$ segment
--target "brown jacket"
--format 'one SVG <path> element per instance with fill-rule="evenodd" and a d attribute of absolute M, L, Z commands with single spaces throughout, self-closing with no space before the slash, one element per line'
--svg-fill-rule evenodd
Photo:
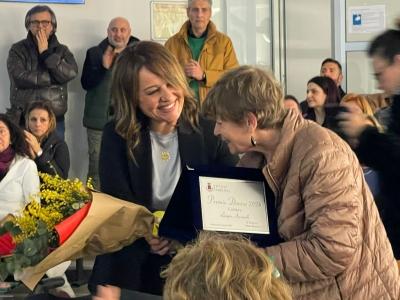
<path fill-rule="evenodd" d="M 276 265 L 293 289 L 295 299 L 399 299 L 400 287 L 399 271 L 386 233 L 356 157 L 348 145 L 335 134 L 311 121 L 304 120 L 291 111 L 285 119 L 282 131 L 282 139 L 269 163 L 263 169 L 264 175 L 277 196 L 278 220 L 279 233 L 285 242 L 266 249 L 269 255 L 274 257 Z"/>
<path fill-rule="evenodd" d="M 203 102 L 209 90 L 223 74 L 227 70 L 237 67 L 239 64 L 231 41 L 229 37 L 222 33 L 217 31 L 214 23 L 210 21 L 206 40 L 199 56 L 199 63 L 201 67 L 206 74 L 206 81 L 200 84 L 199 85 L 199 92 L 200 102 Z M 190 24 L 188 20 L 183 25 L 178 33 L 173 36 L 165 43 L 165 47 L 173 53 L 183 67 L 188 63 L 192 56 L 188 40 L 188 31 Z"/>

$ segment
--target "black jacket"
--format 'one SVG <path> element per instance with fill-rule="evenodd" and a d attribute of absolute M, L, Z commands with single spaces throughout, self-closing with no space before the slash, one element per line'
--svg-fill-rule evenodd
<path fill-rule="evenodd" d="M 104 53 L 108 45 L 109 45 L 108 38 L 104 38 L 97 46 L 89 48 L 87 52 L 82 71 L 81 82 L 83 89 L 88 90 L 92 89 L 100 83 L 103 79 L 108 70 L 104 68 L 102 62 Z M 135 37 L 131 36 L 127 45 L 130 46 L 139 41 L 139 39 Z"/>
<path fill-rule="evenodd" d="M 103 54 L 109 45 L 108 38 L 106 38 L 97 46 L 90 48 L 87 52 L 83 67 L 81 81 L 82 86 L 87 92 L 85 98 L 85 106 L 84 110 L 83 123 L 85 127 L 97 130 L 102 130 L 105 125 L 111 118 L 113 111 L 111 107 L 111 87 L 112 71 L 113 67 L 107 69 L 103 67 Z M 130 46 L 139 41 L 136 37 L 131 36 L 127 45 Z"/>
<path fill-rule="evenodd" d="M 359 144 L 356 150 L 360 162 L 372 168 L 378 172 L 381 184 L 381 198 L 377 205 L 380 210 L 382 219 L 384 224 L 395 255 L 396 259 L 400 259 L 400 227 L 399 223 L 400 211 L 400 122 L 400 95 L 393 96 L 393 103 L 391 107 L 391 116 L 388 128 L 386 133 L 381 133 L 374 127 L 369 127 L 363 131 L 359 139 Z"/>
<path fill-rule="evenodd" d="M 113 123 L 108 123 L 104 128 L 103 133 L 99 164 L 99 172 L 102 191 L 115 197 L 143 205 L 151 210 L 152 186 L 152 155 L 149 129 L 142 130 L 141 142 L 135 150 L 135 155 L 138 165 L 127 157 L 126 141 L 115 132 Z M 111 254 L 97 256 L 90 281 L 89 289 L 93 292 L 97 284 L 112 284 L 120 287 L 152 293 L 162 293 L 162 282 L 159 276 L 161 266 L 169 263 L 171 259 L 169 255 L 162 256 L 150 254 L 148 244 L 144 239 L 140 239 L 131 245 Z M 206 120 L 200 120 L 200 133 L 187 128 L 183 125 L 178 128 L 178 143 L 182 167 L 210 164 L 220 164 L 232 166 L 236 165 L 238 157 L 230 154 L 226 145 L 217 137 L 213 133 L 214 124 Z"/>
<path fill-rule="evenodd" d="M 53 175 L 59 175 L 60 177 L 65 179 L 68 178 L 68 174 L 70 166 L 70 160 L 68 147 L 65 141 L 58 137 L 56 131 L 54 131 L 41 143 L 41 147 L 43 152 L 40 156 L 35 158 L 35 162 L 37 166 L 39 172 L 47 173 Z"/>
<path fill-rule="evenodd" d="M 35 40 L 29 31 L 27 38 L 12 45 L 7 61 L 7 67 L 10 79 L 10 102 L 12 107 L 18 108 L 24 111 L 28 103 L 35 100 L 48 100 L 53 104 L 51 105 L 57 118 L 61 117 L 67 112 L 67 101 L 68 97 L 67 88 L 67 83 L 78 75 L 78 68 L 75 60 L 72 54 L 65 45 L 60 44 L 55 35 L 50 36 L 48 49 L 41 54 L 39 54 Z"/>

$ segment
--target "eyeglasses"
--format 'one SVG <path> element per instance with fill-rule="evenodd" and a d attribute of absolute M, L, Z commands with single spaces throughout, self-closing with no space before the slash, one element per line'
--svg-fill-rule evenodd
<path fill-rule="evenodd" d="M 39 25 L 43 25 L 41 26 L 47 28 L 51 23 L 51 21 L 45 20 L 40 20 L 42 21 L 36 20 L 32 20 L 34 21 L 30 21 L 30 25 L 34 26 L 35 27 L 39 27 Z"/>

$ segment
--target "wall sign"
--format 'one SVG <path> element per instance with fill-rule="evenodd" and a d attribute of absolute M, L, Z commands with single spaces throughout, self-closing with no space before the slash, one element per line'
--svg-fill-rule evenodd
<path fill-rule="evenodd" d="M 164 41 L 179 31 L 184 22 L 188 19 L 186 13 L 187 5 L 187 1 L 151 1 L 151 39 L 157 41 Z"/>

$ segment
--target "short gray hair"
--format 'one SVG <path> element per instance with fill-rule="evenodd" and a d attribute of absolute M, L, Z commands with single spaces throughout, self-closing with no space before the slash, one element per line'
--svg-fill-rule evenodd
<path fill-rule="evenodd" d="M 192 3 L 194 0 L 188 0 L 188 8 L 190 8 Z M 212 0 L 207 0 L 211 8 L 212 7 L 212 3 L 213 5 Z"/>
<path fill-rule="evenodd" d="M 227 121 L 231 121 L 238 124 L 242 124 L 246 115 L 250 112 L 255 114 L 257 118 L 259 128 L 280 128 L 286 113 L 283 103 L 283 94 L 280 85 L 271 72 L 266 72 L 258 67 L 246 66 L 245 65 L 230 70 L 221 77 L 211 89 L 202 105 L 203 114 L 208 117 L 214 120 L 218 118 Z"/>
<path fill-rule="evenodd" d="M 39 5 L 35 6 L 28 11 L 25 17 L 25 27 L 28 31 L 29 29 L 29 28 L 32 16 L 35 14 L 43 12 L 47 12 L 50 14 L 51 18 L 51 22 L 53 29 L 53 33 L 55 33 L 57 28 L 57 22 L 55 14 L 51 8 L 49 6 L 45 5 Z"/>

